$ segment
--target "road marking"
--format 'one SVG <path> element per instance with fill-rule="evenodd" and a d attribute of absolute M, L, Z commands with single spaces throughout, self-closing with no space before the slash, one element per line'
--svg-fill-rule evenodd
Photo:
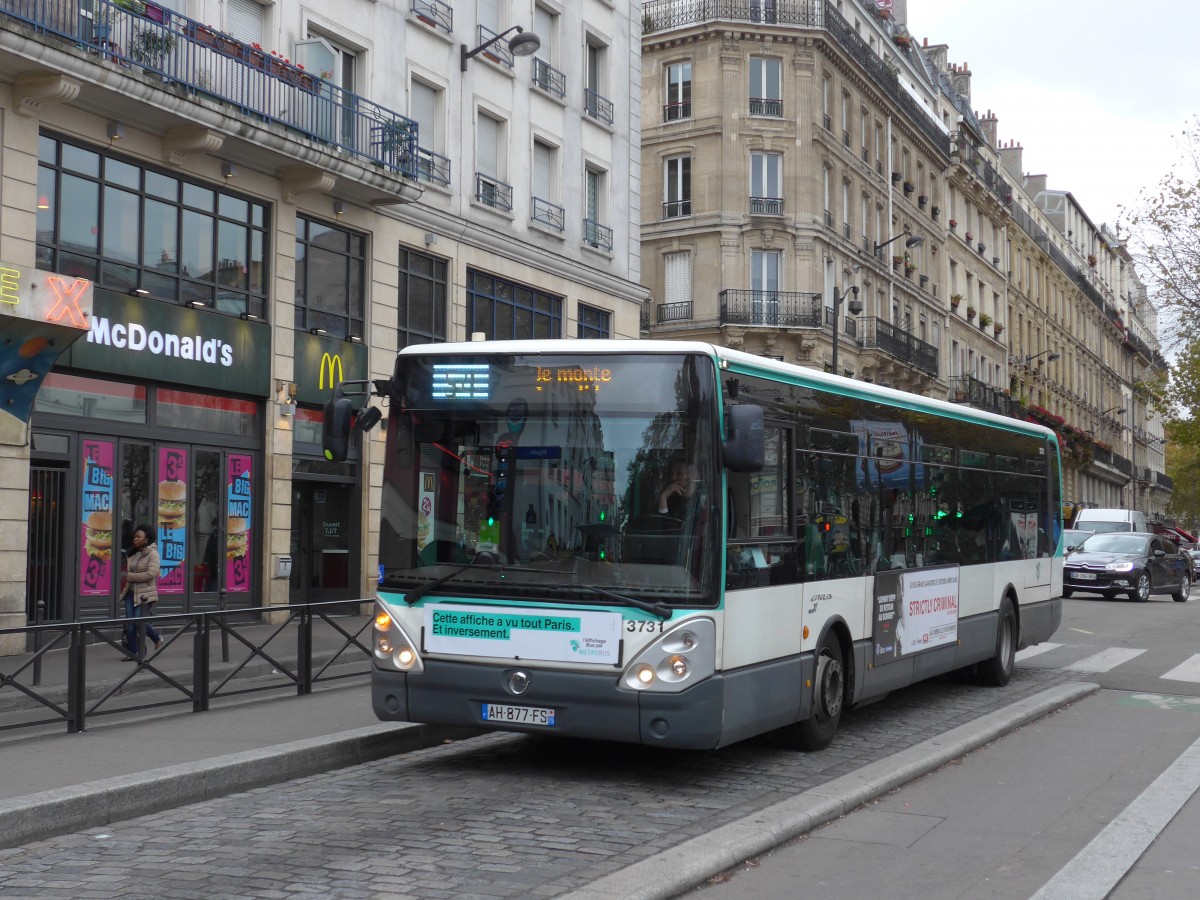
<path fill-rule="evenodd" d="M 1170 711 L 1177 710 L 1200 711 L 1200 697 L 1184 697 L 1155 694 L 1132 694 L 1117 700 L 1118 705 L 1147 706 Z"/>
<path fill-rule="evenodd" d="M 1019 651 L 1016 655 L 1016 661 L 1023 661 L 1043 653 L 1059 648 L 1064 645 L 1058 643 L 1048 642 L 1044 642 Z"/>
<path fill-rule="evenodd" d="M 1090 635 L 1094 635 L 1096 632 L 1089 631 L 1081 628 L 1073 627 L 1069 630 L 1079 633 Z"/>
<path fill-rule="evenodd" d="M 1200 654 L 1194 654 L 1186 661 L 1161 676 L 1163 679 L 1176 680 L 1195 683 L 1200 682 Z"/>
<path fill-rule="evenodd" d="M 1092 655 L 1063 668 L 1073 671 L 1092 673 L 1100 673 L 1108 671 L 1143 654 L 1147 650 L 1113 647 L 1109 647 L 1099 653 Z"/>
<path fill-rule="evenodd" d="M 1100 900 L 1109 894 L 1183 806 L 1200 787 L 1200 739 L 1192 745 L 1084 848 L 1040 889 L 1030 900 Z"/>

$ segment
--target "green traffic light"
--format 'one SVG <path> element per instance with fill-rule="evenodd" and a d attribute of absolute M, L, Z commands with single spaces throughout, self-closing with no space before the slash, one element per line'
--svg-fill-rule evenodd
<path fill-rule="evenodd" d="M 494 526 L 495 522 L 495 521 L 494 517 L 490 516 L 489 516 L 487 520 L 487 524 L 489 527 Z"/>
<path fill-rule="evenodd" d="M 606 511 L 602 510 L 601 509 L 599 517 L 601 522 L 605 521 L 606 515 Z"/>

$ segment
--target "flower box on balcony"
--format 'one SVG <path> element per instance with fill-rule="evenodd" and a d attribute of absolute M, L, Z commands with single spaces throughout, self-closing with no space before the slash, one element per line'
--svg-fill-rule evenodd
<path fill-rule="evenodd" d="M 968 230 L 965 234 L 965 239 L 969 244 L 973 239 L 973 234 Z"/>
<path fill-rule="evenodd" d="M 975 307 L 969 305 L 967 309 L 967 316 L 968 320 L 973 320 L 977 312 Z"/>
<path fill-rule="evenodd" d="M 956 229 L 958 222 L 954 219 L 950 219 L 948 223 L 951 230 Z"/>
<path fill-rule="evenodd" d="M 994 323 L 994 332 L 997 338 L 1003 333 L 1005 326 L 999 322 Z"/>
<path fill-rule="evenodd" d="M 911 182 L 903 182 L 903 189 L 906 194 L 909 194 L 915 191 L 915 185 Z"/>
<path fill-rule="evenodd" d="M 963 295 L 956 293 L 951 295 L 950 299 L 950 303 L 953 309 L 957 309 L 963 299 Z"/>
<path fill-rule="evenodd" d="M 986 328 L 992 324 L 993 320 L 990 314 L 984 313 L 979 315 L 979 324 L 980 328 Z"/>
<path fill-rule="evenodd" d="M 918 205 L 922 208 L 927 205 L 929 200 L 928 196 L 924 195 L 918 195 Z"/>
<path fill-rule="evenodd" d="M 931 216 L 936 219 L 940 216 L 940 206 L 934 205 L 931 209 Z"/>

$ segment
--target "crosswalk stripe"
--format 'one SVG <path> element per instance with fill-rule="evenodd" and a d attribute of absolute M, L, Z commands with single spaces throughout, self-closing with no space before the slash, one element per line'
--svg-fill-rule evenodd
<path fill-rule="evenodd" d="M 1022 661 L 1060 647 L 1064 645 L 1060 643 L 1048 642 L 1044 642 L 1039 644 L 1028 647 L 1018 652 L 1016 656 L 1016 661 Z"/>
<path fill-rule="evenodd" d="M 1145 653 L 1144 649 L 1110 647 L 1100 652 L 1062 668 L 1073 671 L 1096 673 L 1106 672 Z"/>
<path fill-rule="evenodd" d="M 1189 682 L 1200 682 L 1200 654 L 1194 654 L 1186 661 L 1161 676 L 1161 678 L 1165 679 Z"/>

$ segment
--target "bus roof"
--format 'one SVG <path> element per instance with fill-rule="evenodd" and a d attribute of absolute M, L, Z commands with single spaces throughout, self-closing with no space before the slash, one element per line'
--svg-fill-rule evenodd
<path fill-rule="evenodd" d="M 942 400 L 837 375 L 699 341 L 583 339 L 547 339 L 539 340 L 481 341 L 411 345 L 399 351 L 399 356 L 447 355 L 492 353 L 531 355 L 571 353 L 576 354 L 700 354 L 712 358 L 723 367 L 727 364 L 784 377 L 794 383 L 821 387 L 833 392 L 968 421 L 973 421 L 1048 438 L 1058 444 L 1053 430 L 1038 424 Z"/>

